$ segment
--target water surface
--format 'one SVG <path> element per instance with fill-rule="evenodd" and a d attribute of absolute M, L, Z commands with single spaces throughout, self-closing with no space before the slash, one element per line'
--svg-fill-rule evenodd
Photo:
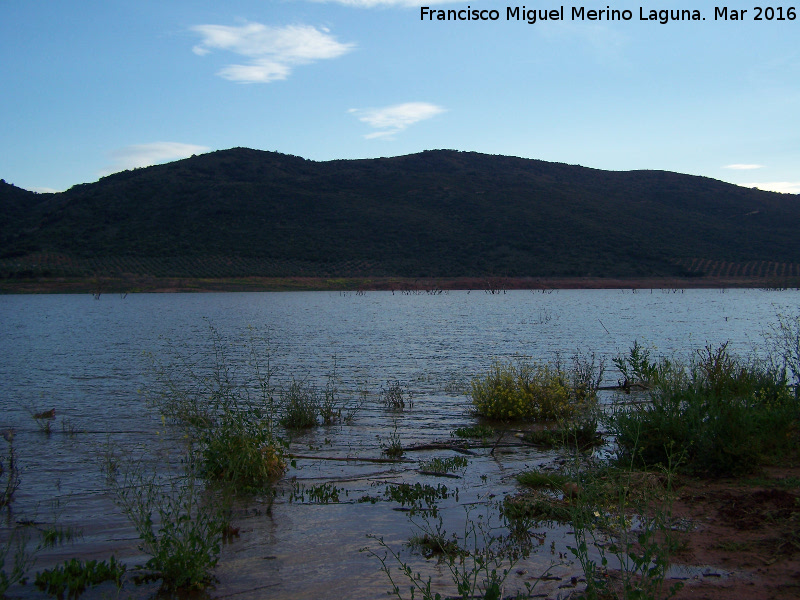
<path fill-rule="evenodd" d="M 201 369 L 213 366 L 215 341 L 224 349 L 227 362 L 242 379 L 252 375 L 253 355 L 276 369 L 276 383 L 297 379 L 322 384 L 334 368 L 344 391 L 366 390 L 369 398 L 352 425 L 321 427 L 292 439 L 292 452 L 306 456 L 287 475 L 284 490 L 290 490 L 292 478 L 306 486 L 330 480 L 350 494 L 338 505 L 289 503 L 286 494 L 278 497 L 271 514 L 260 504 L 240 508 L 240 536 L 225 548 L 210 597 L 265 598 L 381 598 L 389 586 L 375 559 L 357 551 L 368 543 L 367 534 L 379 534 L 399 550 L 414 528 L 392 503 L 358 504 L 358 496 L 380 494 L 388 482 L 416 481 L 459 487 L 459 496 L 441 504 L 448 532 L 464 528 L 465 508 L 498 499 L 515 490 L 515 474 L 554 457 L 532 448 L 515 447 L 490 455 L 487 448 L 474 457 L 462 479 L 445 481 L 419 475 L 417 461 L 453 455 L 450 450 L 407 453 L 407 462 L 393 465 L 325 460 L 331 457 L 379 458 L 391 434 L 399 436 L 405 445 L 447 441 L 455 428 L 475 423 L 463 385 L 497 359 L 523 355 L 542 360 L 593 352 L 606 362 L 606 384 L 617 383 L 611 360 L 637 340 L 659 355 L 687 358 L 692 349 L 727 342 L 739 354 L 764 352 L 763 334 L 779 314 L 795 314 L 800 296 L 797 291 L 729 290 L 564 290 L 546 293 L 522 291 L 491 295 L 481 291 L 407 295 L 387 292 L 349 293 L 260 293 L 102 296 L 98 301 L 87 295 L 0 296 L 0 430 L 13 429 L 23 481 L 0 536 L 7 539 L 9 522 L 22 518 L 80 528 L 84 537 L 39 557 L 38 570 L 73 556 L 103 559 L 113 554 L 131 565 L 144 561 L 133 530 L 110 498 L 100 466 L 109 440 L 132 456 L 174 450 L 171 431 L 146 401 L 146 394 L 158 388 L 157 366 L 181 360 L 195 363 Z M 379 389 L 397 379 L 413 396 L 413 409 L 390 413 L 378 401 Z M 520 581 L 542 572 L 553 559 L 548 543 L 513 575 Z M 403 550 L 416 569 L 440 582 L 449 580 L 446 569 Z M 53 408 L 58 412 L 50 435 L 45 435 L 30 413 Z M 123 594 L 146 598 L 154 589 L 128 586 Z M 40 595 L 31 585 L 13 591 L 28 598 Z M 566 551 L 564 537 L 550 532 L 559 550 Z"/>

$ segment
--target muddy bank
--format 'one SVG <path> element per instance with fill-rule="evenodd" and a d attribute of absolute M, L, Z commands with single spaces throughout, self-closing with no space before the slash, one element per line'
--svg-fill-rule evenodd
<path fill-rule="evenodd" d="M 629 289 L 636 290 L 669 289 L 675 290 L 705 288 L 749 288 L 780 289 L 800 287 L 800 278 L 773 279 L 761 277 L 702 277 L 680 278 L 672 277 L 630 278 L 577 277 L 543 278 L 526 277 L 522 278 L 400 278 L 396 277 L 350 278 L 298 277 L 279 278 L 259 277 L 237 278 L 169 278 L 134 277 L 128 278 L 44 278 L 25 280 L 0 280 L 0 294 L 62 293 L 123 294 L 127 293 L 212 292 L 309 291 L 330 291 L 353 292 L 382 290 L 400 293 L 437 293 L 452 290 L 471 290 L 493 293 L 514 290 L 601 289 Z"/>

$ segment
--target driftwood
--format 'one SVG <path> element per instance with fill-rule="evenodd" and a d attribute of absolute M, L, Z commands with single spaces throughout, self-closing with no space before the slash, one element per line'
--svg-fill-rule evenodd
<path fill-rule="evenodd" d="M 428 444 L 423 444 L 409 447 L 403 449 L 405 452 L 431 450 L 451 450 L 465 455 L 476 456 L 477 454 L 471 450 L 457 445 L 442 443 L 430 443 Z"/>
<path fill-rule="evenodd" d="M 319 460 L 341 461 L 356 462 L 385 463 L 391 463 L 414 462 L 402 459 L 382 458 L 347 457 L 325 456 L 314 456 L 304 455 L 288 454 L 289 458 L 296 459 Z"/>
<path fill-rule="evenodd" d="M 437 471 L 420 470 L 419 473 L 422 475 L 451 478 L 460 479 L 461 476 L 449 473 Z"/>

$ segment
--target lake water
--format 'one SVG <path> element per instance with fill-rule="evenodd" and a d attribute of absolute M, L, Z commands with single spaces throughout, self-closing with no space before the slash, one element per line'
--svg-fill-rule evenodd
<path fill-rule="evenodd" d="M 257 293 L 105 296 L 75 295 L 0 296 L 0 430 L 13 429 L 22 478 L 11 512 L 3 522 L 0 543 L 8 538 L 9 527 L 20 518 L 80 528 L 83 537 L 40 556 L 37 570 L 72 557 L 107 559 L 112 554 L 132 565 L 143 561 L 134 532 L 109 496 L 100 467 L 105 446 L 110 440 L 132 457 L 169 442 L 170 434 L 144 396 L 158 385 L 153 359 L 164 366 L 182 360 L 211 366 L 215 339 L 222 342 L 227 361 L 242 378 L 248 377 L 252 349 L 276 369 L 276 381 L 303 380 L 322 383 L 335 366 L 342 390 L 366 389 L 369 397 L 352 425 L 321 427 L 292 439 L 292 452 L 317 458 L 300 459 L 286 476 L 306 485 L 330 480 L 347 492 L 349 500 L 330 505 L 292 502 L 280 494 L 271 515 L 258 505 L 243 508 L 239 516 L 240 536 L 225 547 L 210 597 L 265 598 L 378 598 L 390 588 L 376 560 L 357 550 L 368 544 L 367 534 L 378 534 L 399 549 L 414 528 L 391 503 L 359 504 L 351 500 L 365 494 L 379 494 L 387 482 L 417 481 L 459 487 L 460 494 L 442 506 L 449 532 L 464 526 L 464 508 L 514 491 L 514 474 L 554 457 L 530 448 L 510 448 L 498 456 L 478 452 L 461 480 L 424 480 L 417 471 L 417 461 L 453 453 L 430 451 L 407 454 L 408 462 L 394 465 L 326 460 L 332 457 L 378 458 L 390 435 L 398 435 L 405 446 L 448 440 L 453 429 L 475 423 L 463 385 L 484 371 L 494 359 L 524 355 L 541 361 L 590 351 L 606 361 L 606 384 L 618 381 L 610 358 L 627 351 L 635 339 L 658 354 L 686 359 L 693 349 L 726 342 L 740 355 L 765 351 L 763 334 L 780 314 L 795 315 L 800 299 L 799 291 L 733 290 L 563 290 L 546 293 L 525 291 L 491 294 L 481 291 L 407 295 L 389 292 L 347 293 Z M 413 395 L 413 409 L 390 415 L 378 402 L 379 389 L 395 379 Z M 408 553 L 414 567 L 439 582 L 448 580 L 447 570 Z M 56 408 L 51 435 L 45 435 L 31 413 Z M 520 571 L 542 572 L 553 558 L 549 551 L 532 557 Z M 122 596 L 148 597 L 154 589 L 127 585 Z M 44 597 L 30 585 L 13 589 L 14 595 Z M 104 587 L 94 597 L 117 593 Z"/>

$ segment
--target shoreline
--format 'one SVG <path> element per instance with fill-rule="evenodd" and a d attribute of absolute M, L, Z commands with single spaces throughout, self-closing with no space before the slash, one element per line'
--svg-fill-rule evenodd
<path fill-rule="evenodd" d="M 662 289 L 681 290 L 685 289 L 750 288 L 777 290 L 794 288 L 800 290 L 800 278 L 736 277 L 732 278 L 714 277 L 649 277 L 633 278 L 611 277 L 463 277 L 445 278 L 363 277 L 357 278 L 309 277 L 181 278 L 159 278 L 142 276 L 122 278 L 43 278 L 24 280 L 0 279 L 0 294 L 28 294 L 87 293 L 95 294 L 238 292 L 319 291 L 363 292 L 368 291 L 389 291 L 405 293 L 436 293 L 459 290 L 484 291 L 488 293 L 501 293 L 512 290 L 609 289 L 628 289 L 635 290 Z"/>

